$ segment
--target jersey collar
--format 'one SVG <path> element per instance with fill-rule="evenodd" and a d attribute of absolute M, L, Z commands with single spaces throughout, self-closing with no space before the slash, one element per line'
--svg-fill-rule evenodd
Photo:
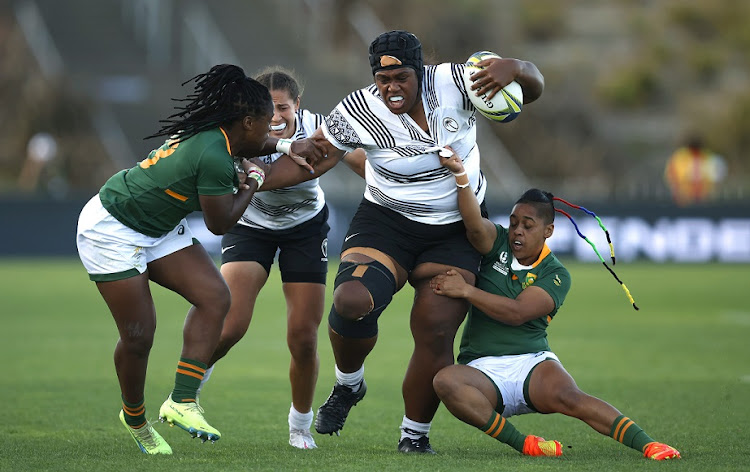
<path fill-rule="evenodd" d="M 545 257 L 551 253 L 551 251 L 545 242 L 539 257 L 533 264 L 529 266 L 525 266 L 520 263 L 514 256 L 511 264 L 511 268 L 513 271 L 530 270 L 537 266 Z"/>

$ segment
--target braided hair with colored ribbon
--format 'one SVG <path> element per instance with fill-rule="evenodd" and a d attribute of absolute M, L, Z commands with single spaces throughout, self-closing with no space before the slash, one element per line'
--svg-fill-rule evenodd
<path fill-rule="evenodd" d="M 599 252 L 595 244 L 586 236 L 581 232 L 578 225 L 572 216 L 567 212 L 555 207 L 555 211 L 565 215 L 572 223 L 579 237 L 585 240 L 592 248 L 604 266 L 620 284 L 626 294 L 634 309 L 639 310 L 628 288 L 616 274 L 613 269 L 609 266 Z M 579 205 L 573 204 L 559 197 L 553 197 L 553 200 L 559 201 L 572 208 L 580 210 L 593 217 L 597 222 L 600 228 L 604 231 L 610 250 L 610 254 L 612 261 L 612 265 L 616 265 L 616 261 L 614 249 L 609 232 L 599 217 L 593 212 Z"/>

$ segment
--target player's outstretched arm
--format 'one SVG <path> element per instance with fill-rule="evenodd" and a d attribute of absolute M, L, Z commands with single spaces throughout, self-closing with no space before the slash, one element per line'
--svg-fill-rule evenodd
<path fill-rule="evenodd" d="M 449 146 L 445 148 L 452 154 L 444 156 L 442 150 L 440 156 L 441 164 L 453 173 L 456 180 L 459 210 L 462 216 L 468 239 L 475 249 L 483 255 L 489 253 L 497 236 L 497 229 L 491 221 L 482 216 L 480 206 L 472 189 L 461 159 Z"/>
<path fill-rule="evenodd" d="M 327 157 L 312 167 L 313 171 L 312 173 L 296 163 L 289 155 L 282 155 L 270 165 L 269 171 L 266 175 L 266 179 L 261 191 L 271 190 L 288 187 L 319 177 L 335 166 L 340 161 L 332 157 Z"/>
<path fill-rule="evenodd" d="M 319 128 L 311 137 L 293 142 L 294 146 L 299 144 L 299 149 L 316 149 L 325 157 L 313 163 L 311 172 L 305 167 L 300 166 L 290 155 L 283 155 L 271 164 L 261 191 L 270 190 L 292 186 L 305 181 L 319 177 L 335 166 L 344 156 L 345 152 L 330 144 Z"/>
<path fill-rule="evenodd" d="M 313 166 L 326 156 L 326 150 L 322 143 L 314 141 L 309 138 L 294 141 L 289 139 L 281 139 L 268 136 L 259 155 L 268 155 L 276 152 L 280 152 L 291 157 L 294 162 L 313 174 Z"/>

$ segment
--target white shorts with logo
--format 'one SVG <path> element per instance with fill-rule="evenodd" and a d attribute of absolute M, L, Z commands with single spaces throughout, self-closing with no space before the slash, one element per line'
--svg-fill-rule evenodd
<path fill-rule="evenodd" d="M 482 357 L 471 361 L 467 365 L 476 368 L 488 376 L 498 389 L 504 405 L 502 416 L 507 418 L 512 416 L 535 412 L 527 403 L 524 394 L 524 384 L 532 369 L 541 362 L 550 359 L 559 362 L 558 358 L 552 351 L 541 351 L 543 352 L 515 355 Z"/>
<path fill-rule="evenodd" d="M 194 244 L 194 238 L 185 218 L 171 231 L 160 237 L 152 237 L 145 235 L 126 226 L 113 217 L 103 206 L 97 193 L 85 206 L 79 215 L 76 240 L 79 256 L 92 281 L 111 281 L 125 279 L 145 272 L 148 263 L 178 251 Z"/>

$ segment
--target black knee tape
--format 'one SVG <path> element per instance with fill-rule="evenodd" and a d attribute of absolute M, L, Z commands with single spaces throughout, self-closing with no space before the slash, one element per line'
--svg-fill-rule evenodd
<path fill-rule="evenodd" d="M 383 264 L 377 261 L 372 261 L 365 263 L 342 262 L 339 267 L 334 283 L 334 290 L 343 283 L 349 281 L 356 280 L 363 284 L 365 288 L 369 291 L 373 301 L 373 308 L 368 314 L 368 316 L 377 310 L 382 311 L 390 302 L 396 291 L 396 281 L 391 271 Z"/>
<path fill-rule="evenodd" d="M 358 320 L 353 320 L 345 318 L 336 312 L 335 306 L 331 306 L 328 320 L 330 328 L 335 332 L 340 335 L 347 338 L 372 338 L 378 334 L 378 328 L 377 319 L 379 315 L 383 311 L 382 309 L 377 313 L 372 312 L 366 316 Z"/>
<path fill-rule="evenodd" d="M 390 302 L 396 291 L 396 282 L 395 278 L 389 269 L 381 263 L 376 261 L 365 263 L 341 262 L 334 283 L 334 290 L 344 282 L 356 280 L 363 284 L 370 294 L 373 300 L 373 309 L 362 318 L 358 320 L 352 320 L 345 318 L 338 314 L 333 305 L 329 314 L 329 324 L 334 331 L 343 336 L 357 338 L 369 338 L 378 334 L 377 319 Z"/>

